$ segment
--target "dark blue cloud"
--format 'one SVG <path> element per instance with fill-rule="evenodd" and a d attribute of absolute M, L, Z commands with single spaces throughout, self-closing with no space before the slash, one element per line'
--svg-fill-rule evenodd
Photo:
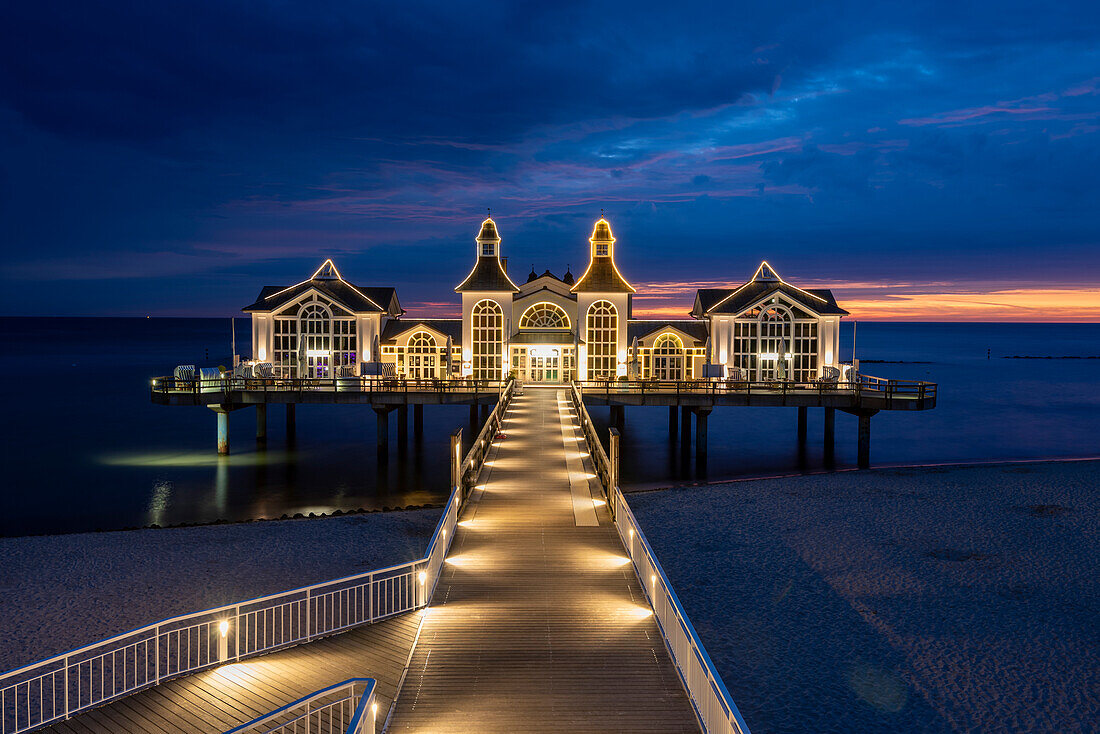
<path fill-rule="evenodd" d="M 952 278 L 960 263 L 996 278 L 1078 280 L 1100 270 L 1100 227 L 1092 211 L 1099 196 L 1100 95 L 1097 9 L 1087 2 L 1059 3 L 1039 10 L 1026 3 L 680 3 L 644 8 L 635 3 L 298 4 L 38 2 L 6 5 L 0 12 L 0 236 L 5 284 L 0 311 L 25 312 L 38 280 L 62 282 L 55 308 L 62 312 L 229 311 L 263 283 L 290 280 L 333 253 L 358 281 L 398 284 L 406 301 L 440 301 L 467 268 L 475 225 L 485 206 L 493 206 L 514 261 L 555 268 L 582 265 L 587 230 L 601 206 L 613 217 L 625 271 L 640 280 L 698 275 L 736 279 L 765 255 L 808 278 Z"/>

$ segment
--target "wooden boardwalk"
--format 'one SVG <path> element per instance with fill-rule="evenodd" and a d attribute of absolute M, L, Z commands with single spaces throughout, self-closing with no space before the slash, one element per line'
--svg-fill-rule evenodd
<path fill-rule="evenodd" d="M 493 448 L 480 487 L 465 509 L 445 571 L 436 590 L 388 729 L 392 732 L 699 732 L 697 721 L 605 507 L 595 507 L 596 524 L 589 521 L 589 512 L 574 511 L 580 492 L 577 485 L 591 477 L 591 466 L 577 462 L 585 450 L 565 390 L 531 388 L 512 402 L 505 425 L 506 439 Z"/>
<path fill-rule="evenodd" d="M 176 679 L 78 715 L 70 720 L 39 730 L 53 734 L 117 734 L 127 732 L 184 734 L 222 732 L 244 723 L 324 687 L 354 677 L 372 677 L 378 680 L 379 730 L 391 704 L 414 641 L 421 616 L 420 611 L 407 614 L 307 644 Z"/>

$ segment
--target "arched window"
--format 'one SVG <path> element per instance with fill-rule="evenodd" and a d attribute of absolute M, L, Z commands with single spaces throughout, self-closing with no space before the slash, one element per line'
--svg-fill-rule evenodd
<path fill-rule="evenodd" d="M 760 380 L 792 380 L 790 355 L 792 348 L 792 323 L 790 311 L 784 306 L 774 303 L 762 309 L 758 319 L 759 323 L 758 352 L 759 358 Z"/>
<path fill-rule="evenodd" d="M 655 341 L 652 353 L 652 376 L 659 380 L 685 380 L 684 369 L 685 361 L 683 343 L 675 334 L 663 334 Z"/>
<path fill-rule="evenodd" d="M 314 378 L 331 376 L 330 370 L 332 354 L 332 320 L 331 313 L 327 307 L 320 303 L 313 301 L 303 305 L 298 314 L 299 326 L 299 339 L 304 341 L 304 355 L 301 353 L 303 344 L 299 343 L 299 361 L 304 356 L 304 371 L 298 376 Z"/>
<path fill-rule="evenodd" d="M 430 379 L 438 376 L 439 356 L 439 349 L 433 336 L 426 332 L 421 331 L 413 334 L 407 343 L 406 372 L 407 377 L 414 379 Z"/>
<path fill-rule="evenodd" d="M 472 310 L 472 341 L 473 377 L 477 379 L 502 380 L 503 312 L 499 305 L 494 301 L 486 299 L 475 304 Z"/>
<path fill-rule="evenodd" d="M 616 308 L 611 302 L 601 300 L 592 304 L 588 310 L 586 318 L 587 367 L 588 379 L 613 379 L 616 375 L 616 354 L 618 339 L 618 317 Z"/>
<path fill-rule="evenodd" d="M 519 328 L 542 329 L 566 329 L 570 328 L 569 318 L 564 310 L 555 304 L 547 302 L 540 302 L 529 307 L 522 315 L 519 322 Z"/>

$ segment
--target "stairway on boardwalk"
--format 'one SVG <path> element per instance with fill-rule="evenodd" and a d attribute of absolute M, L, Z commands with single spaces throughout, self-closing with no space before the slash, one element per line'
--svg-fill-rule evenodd
<path fill-rule="evenodd" d="M 516 732 L 547 731 L 592 732 L 698 732 L 699 727 L 642 592 L 604 506 L 588 510 L 587 477 L 579 461 L 584 451 L 565 390 L 530 388 L 510 405 L 504 429 L 508 436 L 495 447 L 479 488 L 466 508 L 417 645 L 388 730 L 392 732 Z"/>

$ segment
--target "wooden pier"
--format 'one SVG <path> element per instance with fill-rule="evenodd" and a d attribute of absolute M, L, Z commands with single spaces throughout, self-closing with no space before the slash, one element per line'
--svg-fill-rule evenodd
<path fill-rule="evenodd" d="M 388 712 L 421 622 L 421 612 L 413 612 L 318 641 L 182 677 L 125 697 L 39 730 L 51 734 L 208 734 L 227 731 L 322 688 L 351 677 L 375 677 L 380 723 Z"/>
<path fill-rule="evenodd" d="M 835 444 L 835 414 L 837 410 L 858 416 L 857 459 L 859 468 L 870 468 L 871 418 L 881 411 L 926 411 L 936 407 L 938 384 L 921 381 L 894 380 L 863 376 L 857 382 L 797 382 L 706 381 L 666 382 L 650 380 L 628 381 L 589 381 L 576 383 L 586 405 L 610 406 L 612 422 L 621 430 L 625 422 L 625 407 L 630 406 L 669 406 L 669 434 L 679 433 L 684 455 L 690 451 L 692 430 L 691 417 L 695 417 L 695 446 L 697 459 L 704 461 L 707 453 L 709 414 L 718 407 L 797 408 L 797 437 L 800 448 L 806 444 L 808 408 L 823 408 L 824 448 L 827 463 L 831 463 Z"/>
<path fill-rule="evenodd" d="M 592 503 L 602 490 L 589 488 L 594 476 L 566 389 L 528 388 L 525 395 L 513 399 L 504 428 L 507 436 L 490 455 L 478 489 L 463 516 L 387 731 L 397 732 L 699 732 L 698 722 L 667 652 L 648 603 L 602 502 Z"/>

